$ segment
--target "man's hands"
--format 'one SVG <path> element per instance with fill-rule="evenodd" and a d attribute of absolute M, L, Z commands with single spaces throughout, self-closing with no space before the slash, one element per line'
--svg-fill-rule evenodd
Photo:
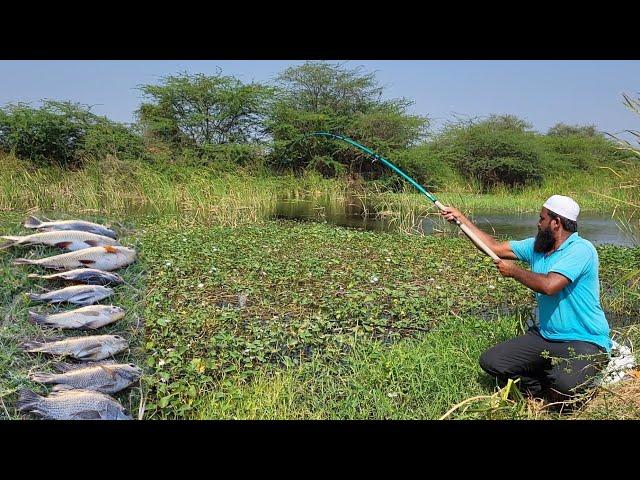
<path fill-rule="evenodd" d="M 499 261 L 493 261 L 496 265 L 501 274 L 505 277 L 513 277 L 516 271 L 519 267 L 513 261 L 500 259 Z"/>
<path fill-rule="evenodd" d="M 452 223 L 456 223 L 456 220 L 462 221 L 464 217 L 461 212 L 457 209 L 453 207 L 445 207 L 444 209 L 440 211 L 441 215 L 448 221 Z"/>

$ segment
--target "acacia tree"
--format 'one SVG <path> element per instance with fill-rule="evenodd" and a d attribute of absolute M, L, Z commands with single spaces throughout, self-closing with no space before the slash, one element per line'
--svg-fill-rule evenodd
<path fill-rule="evenodd" d="M 310 61 L 298 66 L 287 68 L 276 77 L 276 97 L 266 121 L 266 130 L 273 138 L 273 149 L 270 160 L 276 167 L 296 170 L 314 168 L 329 176 L 347 172 L 354 172 L 375 177 L 382 172 L 381 167 L 371 164 L 364 154 L 346 145 L 314 137 L 298 141 L 306 134 L 316 131 L 328 131 L 349 136 L 384 155 L 398 149 L 403 149 L 417 142 L 425 136 L 429 120 L 425 117 L 407 114 L 407 110 L 413 103 L 405 98 L 388 100 L 383 99 L 383 88 L 378 84 L 374 73 L 363 73 L 360 67 L 348 68 L 341 64 L 332 64 L 325 62 Z"/>
<path fill-rule="evenodd" d="M 215 144 L 246 143 L 263 138 L 261 124 L 273 89 L 256 83 L 244 84 L 232 76 L 223 76 L 219 70 L 215 75 L 209 76 L 202 74 L 191 75 L 186 73 L 164 77 L 159 85 L 143 85 L 138 87 L 151 102 L 142 104 L 136 113 L 146 134 L 163 140 L 175 145 L 188 145 L 201 146 Z"/>
<path fill-rule="evenodd" d="M 9 104 L 0 108 L 0 150 L 13 152 L 20 157 L 29 159 L 38 165 L 55 164 L 67 167 L 80 166 L 86 156 L 91 155 L 100 158 L 108 154 L 116 155 L 123 158 L 137 158 L 143 155 L 142 143 L 135 130 L 123 124 L 114 122 L 105 117 L 94 114 L 89 106 L 69 101 L 58 101 L 46 99 L 38 109 L 26 103 Z"/>

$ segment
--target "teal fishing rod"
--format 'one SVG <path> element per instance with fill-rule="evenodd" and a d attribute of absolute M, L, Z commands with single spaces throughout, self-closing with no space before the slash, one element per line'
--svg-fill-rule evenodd
<path fill-rule="evenodd" d="M 405 179 L 430 200 L 441 212 L 446 207 L 431 193 L 400 169 L 389 161 L 368 148 L 349 138 L 344 136 L 327 132 L 314 132 L 301 137 L 315 136 L 324 137 L 343 141 L 364 152 L 374 158 L 374 161 L 379 161 L 386 166 Z M 483 251 L 495 261 L 499 261 L 499 258 L 482 240 L 465 225 L 456 219 L 455 223 L 465 234 L 471 240 Z"/>

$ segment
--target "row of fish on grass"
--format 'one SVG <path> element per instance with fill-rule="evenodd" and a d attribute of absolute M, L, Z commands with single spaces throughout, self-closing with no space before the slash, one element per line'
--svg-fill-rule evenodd
<path fill-rule="evenodd" d="M 35 234 L 23 236 L 1 236 L 0 250 L 16 246 L 46 245 L 69 251 L 63 254 L 37 259 L 20 258 L 14 261 L 13 265 L 33 265 L 60 271 L 49 275 L 30 274 L 28 278 L 37 278 L 52 282 L 57 281 L 68 282 L 75 285 L 39 294 L 29 293 L 30 300 L 53 304 L 68 303 L 81 306 L 73 310 L 47 315 L 29 310 L 29 320 L 34 323 L 59 329 L 71 329 L 94 330 L 117 321 L 125 316 L 125 311 L 119 306 L 94 304 L 113 295 L 115 291 L 109 287 L 123 284 L 124 280 L 113 271 L 134 263 L 136 256 L 135 250 L 120 245 L 115 232 L 101 225 L 81 220 L 43 221 L 30 216 L 23 226 L 39 231 Z M 131 419 L 121 404 L 109 395 L 121 391 L 139 380 L 143 371 L 134 364 L 119 363 L 110 359 L 129 347 L 127 340 L 120 335 L 93 335 L 66 338 L 47 342 L 27 341 L 21 347 L 27 352 L 48 354 L 52 356 L 77 360 L 77 364 L 58 362 L 53 365 L 59 373 L 31 373 L 31 379 L 35 382 L 54 385 L 51 393 L 45 397 L 26 389 L 20 392 L 17 407 L 19 411 L 28 411 L 49 419 Z"/>

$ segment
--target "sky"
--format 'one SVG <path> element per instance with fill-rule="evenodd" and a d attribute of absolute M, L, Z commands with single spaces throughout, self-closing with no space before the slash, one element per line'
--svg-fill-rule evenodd
<path fill-rule="evenodd" d="M 430 61 L 426 60 L 339 60 L 350 68 L 361 66 L 363 72 L 375 72 L 387 98 L 405 97 L 415 102 L 409 111 L 430 117 L 433 131 L 438 131 L 444 123 L 459 117 L 482 117 L 492 114 L 513 114 L 528 121 L 536 131 L 543 133 L 558 122 L 574 125 L 595 125 L 601 131 L 615 134 L 627 129 L 640 130 L 640 117 L 626 109 L 622 103 L 622 93 L 640 96 L 640 61 L 502 60 L 485 61 L 481 60 Z M 96 60 L 59 61 L 55 60 L 0 60 L 0 105 L 17 102 L 28 102 L 37 107 L 42 99 L 70 100 L 93 106 L 92 111 L 116 121 L 128 123 L 134 121 L 134 112 L 143 100 L 137 85 L 158 83 L 162 77 L 182 72 L 213 74 L 220 68 L 223 74 L 235 76 L 244 82 L 269 82 L 288 66 L 302 64 L 304 60 L 224 60 L 220 61 Z"/>

